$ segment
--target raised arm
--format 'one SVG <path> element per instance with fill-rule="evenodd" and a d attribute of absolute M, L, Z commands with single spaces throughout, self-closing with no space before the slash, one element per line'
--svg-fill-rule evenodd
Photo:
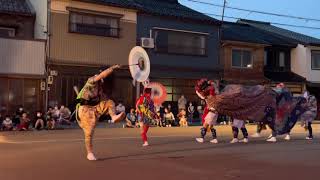
<path fill-rule="evenodd" d="M 98 82 L 100 80 L 105 78 L 110 75 L 113 71 L 115 69 L 121 68 L 120 67 L 120 65 L 114 65 L 109 68 L 100 73 L 99 75 L 94 77 L 94 82 Z"/>

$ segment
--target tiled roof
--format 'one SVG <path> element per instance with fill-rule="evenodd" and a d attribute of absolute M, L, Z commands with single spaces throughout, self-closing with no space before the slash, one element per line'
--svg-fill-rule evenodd
<path fill-rule="evenodd" d="M 222 40 L 225 40 L 236 41 L 253 43 L 271 45 L 285 46 L 296 47 L 298 43 L 293 41 L 290 41 L 282 37 L 266 32 L 254 27 L 244 24 L 228 22 L 224 22 L 222 26 Z"/>
<path fill-rule="evenodd" d="M 0 0 L 0 13 L 17 14 L 22 15 L 33 16 L 34 14 L 32 9 L 25 0 Z"/>
<path fill-rule="evenodd" d="M 277 72 L 265 71 L 264 73 L 265 77 L 273 81 L 278 82 L 305 82 L 306 80 L 305 78 L 301 76 L 290 71 L 284 72 Z"/>
<path fill-rule="evenodd" d="M 244 20 L 242 19 L 238 21 L 240 23 L 247 24 L 254 27 L 258 28 L 267 32 L 273 33 L 280 36 L 290 39 L 293 41 L 297 41 L 301 44 L 308 45 L 320 45 L 320 39 L 319 39 L 309 36 L 299 33 L 288 30 L 278 27 L 271 25 L 270 23 L 257 21 L 248 20 Z"/>
<path fill-rule="evenodd" d="M 202 21 L 212 23 L 220 24 L 220 21 L 216 19 L 210 17 L 206 15 L 189 8 L 185 6 L 180 4 L 177 0 L 77 0 L 79 1 L 93 3 L 108 5 L 138 10 L 140 12 L 157 15 L 162 16 L 168 16 L 178 18 L 191 20 Z"/>

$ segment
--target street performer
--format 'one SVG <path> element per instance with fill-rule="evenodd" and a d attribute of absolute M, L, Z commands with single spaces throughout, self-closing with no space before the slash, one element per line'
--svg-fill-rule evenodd
<path fill-rule="evenodd" d="M 205 136 L 208 130 L 210 130 L 212 134 L 212 140 L 209 141 L 212 143 L 217 144 L 218 142 L 217 138 L 216 129 L 213 127 L 215 126 L 217 121 L 218 115 L 213 108 L 207 105 L 206 104 L 204 111 L 204 115 L 203 113 L 202 120 L 203 126 L 200 130 L 200 135 L 202 135 L 198 138 L 196 138 L 196 141 L 203 144 Z M 214 83 L 213 81 L 208 81 L 205 79 L 201 79 L 196 86 L 196 92 L 199 97 L 204 100 L 209 96 L 215 96 L 216 94 L 215 90 Z"/>
<path fill-rule="evenodd" d="M 138 116 L 138 119 L 140 124 L 141 136 L 143 143 L 142 147 L 143 146 L 147 146 L 149 145 L 147 137 L 147 133 L 149 129 L 149 127 L 153 120 L 159 119 L 155 111 L 155 108 L 154 103 L 151 97 L 152 89 L 150 88 L 146 88 L 145 87 L 144 92 L 139 98 L 136 103 L 136 108 Z"/>
<path fill-rule="evenodd" d="M 103 83 L 103 79 L 107 77 L 116 69 L 120 68 L 120 65 L 115 65 L 103 71 L 99 74 L 89 78 L 84 86 L 81 90 L 77 97 L 77 102 L 78 102 L 76 110 L 77 116 L 77 120 L 79 125 L 83 130 L 85 138 L 85 145 L 87 153 L 87 160 L 97 160 L 93 152 L 93 147 L 92 143 L 94 131 L 97 122 L 100 116 L 108 113 L 110 115 L 113 122 L 117 122 L 123 119 L 125 115 L 124 113 L 116 114 L 115 108 L 115 104 L 112 100 L 107 98 L 103 91 L 102 85 Z"/>

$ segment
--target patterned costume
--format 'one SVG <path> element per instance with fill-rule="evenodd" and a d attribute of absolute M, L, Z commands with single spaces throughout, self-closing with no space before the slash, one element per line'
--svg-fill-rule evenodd
<path fill-rule="evenodd" d="M 212 140 L 209 142 L 214 143 L 218 143 L 217 138 L 216 130 L 214 127 L 216 124 L 218 118 L 218 114 L 215 110 L 215 109 L 207 105 L 205 107 L 204 112 L 202 116 L 202 120 L 203 126 L 200 130 L 200 138 L 196 138 L 197 141 L 201 143 L 204 141 L 204 138 L 208 130 L 209 128 L 212 134 Z M 207 98 L 211 96 L 215 96 L 216 94 L 216 90 L 212 81 L 205 81 L 208 83 L 204 86 L 196 86 L 196 92 L 200 98 L 205 100 L 207 103 Z M 201 89 L 206 89 L 206 91 L 201 91 Z M 198 92 L 203 92 L 201 93 Z"/>
<path fill-rule="evenodd" d="M 304 96 L 306 99 L 305 103 L 303 105 L 306 109 L 306 111 L 302 114 L 301 119 L 304 126 L 309 132 L 308 138 L 307 136 L 306 139 L 313 139 L 312 126 L 312 121 L 316 118 L 317 114 L 317 100 L 315 96 L 311 95 L 310 96 L 308 92 L 307 91 L 304 95 Z"/>
<path fill-rule="evenodd" d="M 138 119 L 140 123 L 141 129 L 141 136 L 144 143 L 143 147 L 148 145 L 147 138 L 147 133 L 149 129 L 149 125 L 153 123 L 151 122 L 156 119 L 158 119 L 155 110 L 155 108 L 153 100 L 151 98 L 151 90 L 150 88 L 146 88 L 143 95 L 139 97 L 139 98 L 136 103 L 136 108 L 138 115 Z"/>
<path fill-rule="evenodd" d="M 236 119 L 247 120 L 252 120 L 256 122 L 262 122 L 268 124 L 273 131 L 273 136 L 286 133 L 291 129 L 297 120 L 297 118 L 301 116 L 303 110 L 301 106 L 301 98 L 294 98 L 284 92 L 277 92 L 272 89 L 260 85 L 256 86 L 227 85 L 221 93 L 213 95 L 209 93 L 212 91 L 212 82 L 202 78 L 196 85 L 196 90 L 198 95 L 206 100 L 208 108 L 213 110 L 217 113 L 227 115 Z"/>
<path fill-rule="evenodd" d="M 103 92 L 100 80 L 95 81 L 96 76 L 89 78 L 84 86 L 81 90 L 77 97 L 77 102 L 78 102 L 76 110 L 76 115 L 79 126 L 83 129 L 84 134 L 85 138 L 85 144 L 88 154 L 87 158 L 90 160 L 96 160 L 93 154 L 93 147 L 92 143 L 94 131 L 97 122 L 99 118 L 103 115 L 107 113 L 114 119 L 118 120 L 122 119 L 124 114 L 116 115 L 115 110 L 115 103 L 111 100 L 106 98 Z M 105 71 L 100 74 L 104 78 L 111 73 L 114 67 L 111 67 Z M 105 77 L 103 73 L 105 72 Z"/>

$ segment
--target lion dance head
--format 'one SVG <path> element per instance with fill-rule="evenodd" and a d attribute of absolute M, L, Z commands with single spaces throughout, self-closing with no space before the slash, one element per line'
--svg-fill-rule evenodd
<path fill-rule="evenodd" d="M 209 96 L 210 95 L 214 96 L 216 91 L 216 86 L 214 82 L 215 81 L 210 80 L 203 78 L 205 79 L 201 79 L 197 81 L 195 88 L 197 94 L 200 98 L 205 99 L 205 97 Z"/>

